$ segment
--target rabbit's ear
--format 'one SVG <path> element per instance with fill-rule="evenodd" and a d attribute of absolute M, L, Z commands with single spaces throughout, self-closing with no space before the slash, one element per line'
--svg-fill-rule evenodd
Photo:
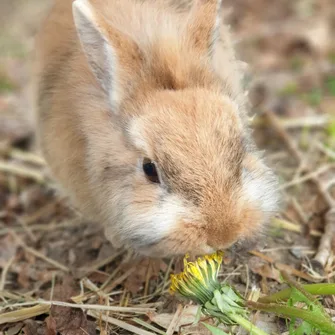
<path fill-rule="evenodd" d="M 190 43 L 202 54 L 207 55 L 212 55 L 215 43 L 219 35 L 220 20 L 221 16 L 220 12 L 222 0 L 196 0 L 190 13 L 187 29 L 187 38 Z"/>
<path fill-rule="evenodd" d="M 117 113 L 119 105 L 129 88 L 129 84 L 139 71 L 141 63 L 141 55 L 138 47 L 134 41 L 114 27 L 107 23 L 104 17 L 95 11 L 93 7 L 88 0 L 75 0 L 73 4 L 73 15 L 76 28 L 82 47 L 92 71 L 103 89 L 107 95 L 113 112 Z"/>

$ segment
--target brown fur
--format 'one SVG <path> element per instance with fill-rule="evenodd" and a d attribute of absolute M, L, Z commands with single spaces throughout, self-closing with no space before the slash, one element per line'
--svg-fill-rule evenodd
<path fill-rule="evenodd" d="M 241 87 L 239 64 L 235 58 L 227 28 L 219 23 L 218 0 L 175 1 L 127 0 L 90 0 L 94 24 L 112 48 L 116 62 L 116 72 L 109 73 L 104 64 L 106 55 L 102 53 L 86 57 L 74 26 L 71 0 L 57 0 L 43 26 L 37 40 L 36 66 L 38 123 L 42 149 L 54 176 L 80 207 L 91 219 L 105 223 L 107 237 L 116 245 L 126 244 L 141 252 L 162 255 L 180 254 L 185 252 L 204 253 L 229 246 L 238 240 L 253 237 L 275 208 L 274 178 L 254 150 L 247 125 L 244 93 Z M 147 180 L 137 164 L 142 157 L 148 157 L 156 162 L 163 185 L 154 185 Z M 263 195 L 253 197 L 246 185 L 247 176 L 250 184 L 255 180 L 265 190 Z M 116 89 L 115 101 L 108 100 L 105 95 Z M 271 198 L 270 206 L 262 205 Z"/>

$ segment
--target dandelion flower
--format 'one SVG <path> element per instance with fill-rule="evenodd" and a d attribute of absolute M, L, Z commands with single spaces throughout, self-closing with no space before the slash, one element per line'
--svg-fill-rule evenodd
<path fill-rule="evenodd" d="M 250 334 L 259 335 L 269 335 L 255 326 L 244 317 L 248 316 L 244 298 L 239 295 L 230 285 L 221 285 L 218 280 L 218 275 L 221 265 L 223 257 L 223 252 L 216 252 L 216 253 L 199 258 L 194 262 L 187 262 L 188 255 L 184 260 L 184 271 L 175 275 L 171 275 L 171 285 L 170 289 L 172 293 L 176 293 L 197 303 L 201 306 L 203 313 L 210 316 L 215 317 L 222 323 L 229 325 L 239 324 L 250 332 Z"/>

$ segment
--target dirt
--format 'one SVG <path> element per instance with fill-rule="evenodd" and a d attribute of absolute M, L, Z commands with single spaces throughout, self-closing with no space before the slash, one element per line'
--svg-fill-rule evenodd
<path fill-rule="evenodd" d="M 331 238 L 326 261 L 322 265 L 316 258 L 329 213 L 333 206 L 333 192 L 335 148 L 335 43 L 335 5 L 333 0 L 276 1 L 256 0 L 228 0 L 224 2 L 225 9 L 231 7 L 229 19 L 240 58 L 249 63 L 250 70 L 245 78 L 249 91 L 255 127 L 255 138 L 259 146 L 266 150 L 266 159 L 280 177 L 282 192 L 282 209 L 276 220 L 270 224 L 258 248 L 249 254 L 237 255 L 231 249 L 226 254 L 219 278 L 234 285 L 247 297 L 253 287 L 265 294 L 281 288 L 280 270 L 285 270 L 300 282 L 334 282 L 334 242 Z M 135 258 L 128 252 L 115 250 L 104 238 L 101 227 L 85 221 L 66 199 L 58 194 L 41 159 L 34 153 L 32 135 L 34 131 L 31 119 L 32 112 L 29 80 L 31 76 L 31 57 L 35 32 L 50 2 L 41 0 L 2 0 L 0 5 L 0 267 L 2 274 L 0 281 L 0 314 L 12 309 L 11 305 L 42 299 L 74 303 L 73 297 L 79 297 L 76 303 L 99 304 L 112 306 L 154 308 L 155 312 L 137 313 L 109 312 L 110 316 L 142 329 L 133 317 L 137 317 L 163 331 L 168 327 L 180 301 L 169 294 L 169 274 L 182 270 L 181 259 L 167 260 L 154 260 L 147 258 Z M 48 313 L 11 323 L 0 324 L 0 334 L 46 334 L 50 335 L 109 334 L 130 334 L 131 332 L 92 315 L 86 310 L 54 305 Z M 275 334 L 284 333 L 287 329 L 282 319 L 258 315 L 259 320 Z M 208 334 L 203 326 L 185 325 L 179 328 L 180 333 Z M 335 310 L 334 296 L 320 300 L 328 309 Z M 290 223 L 283 229 L 277 223 Z M 306 180 L 300 179 L 313 173 L 312 178 Z M 325 173 L 316 173 L 323 168 Z M 184 316 L 187 324 L 190 317 Z"/>

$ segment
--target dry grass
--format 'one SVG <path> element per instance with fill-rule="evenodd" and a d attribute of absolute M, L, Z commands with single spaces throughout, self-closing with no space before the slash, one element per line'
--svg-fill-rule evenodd
<path fill-rule="evenodd" d="M 195 314 L 194 306 L 185 304 L 184 308 L 168 293 L 170 273 L 181 270 L 181 259 L 157 260 L 135 257 L 127 251 L 114 250 L 104 238 L 99 225 L 85 221 L 66 199 L 55 191 L 43 159 L 28 144 L 31 130 L 23 115 L 28 112 L 27 88 L 30 69 L 29 56 L 36 27 L 47 1 L 29 0 L 14 6 L 7 0 L 0 3 L 0 13 L 8 13 L 1 20 L 6 23 L 0 34 L 0 63 L 0 334 L 72 334 L 154 334 L 209 334 L 202 325 L 193 325 Z M 283 211 L 272 222 L 262 246 L 246 255 L 237 255 L 227 252 L 220 278 L 236 286 L 240 292 L 251 299 L 273 291 L 280 286 L 279 270 L 284 270 L 302 282 L 334 282 L 334 208 L 335 132 L 334 128 L 335 94 L 335 48 L 331 42 L 335 32 L 331 22 L 334 15 L 334 6 L 331 0 L 309 1 L 293 1 L 285 0 L 278 2 L 237 0 L 227 2 L 232 8 L 231 22 L 241 55 L 249 62 L 251 70 L 250 97 L 256 117 L 252 122 L 256 128 L 255 137 L 260 147 L 266 149 L 268 160 L 280 177 L 283 200 Z M 253 318 L 275 334 L 285 334 L 287 329 L 278 318 L 266 318 L 256 313 Z M 326 297 L 321 301 L 330 312 L 335 310 L 335 297 Z"/>

